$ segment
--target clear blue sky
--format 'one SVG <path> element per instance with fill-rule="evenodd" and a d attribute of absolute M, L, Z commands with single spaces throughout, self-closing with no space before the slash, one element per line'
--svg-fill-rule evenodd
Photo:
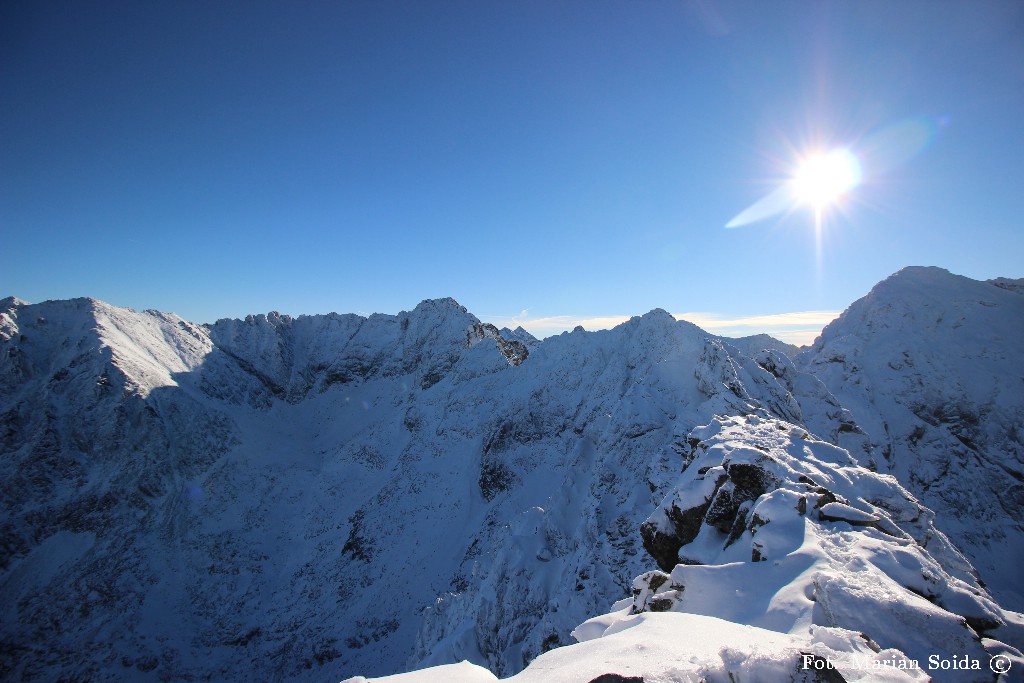
<path fill-rule="evenodd" d="M 879 280 L 906 265 L 938 265 L 975 278 L 1024 275 L 1024 4 L 1017 2 L 718 2 L 714 0 L 355 2 L 57 2 L 8 0 L 0 5 L 0 290 L 30 301 L 90 295 L 118 305 L 174 311 L 198 323 L 253 313 L 398 312 L 428 297 L 453 296 L 485 320 L 571 320 L 644 313 L 652 308 L 735 317 L 844 308 Z M 803 208 L 736 230 L 723 225 L 788 177 L 796 154 L 815 147 L 853 146 L 909 124 L 930 134 L 885 171 L 865 165 L 863 182 L 827 220 L 818 269 L 811 212 Z"/>

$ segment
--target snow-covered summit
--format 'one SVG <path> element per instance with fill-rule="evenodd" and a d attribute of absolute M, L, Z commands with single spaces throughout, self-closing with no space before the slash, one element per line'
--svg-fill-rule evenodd
<path fill-rule="evenodd" d="M 1024 297 L 1014 290 L 956 275 L 939 268 L 910 267 L 879 283 L 868 295 L 851 305 L 796 362 L 798 367 L 820 379 L 851 414 L 873 443 L 878 469 L 895 474 L 907 488 L 938 513 L 940 526 L 970 558 L 998 597 L 1014 608 L 1024 607 L 1024 596 L 1018 570 L 1024 560 L 1024 370 Z"/>
<path fill-rule="evenodd" d="M 8 296 L 0 300 L 0 311 L 9 311 L 12 309 L 23 306 L 29 305 L 29 303 L 14 296 Z"/>
<path fill-rule="evenodd" d="M 537 338 L 521 326 L 517 326 L 513 331 L 507 328 L 501 328 L 500 333 L 501 331 L 502 336 L 509 340 L 520 341 L 529 347 L 540 342 Z"/>

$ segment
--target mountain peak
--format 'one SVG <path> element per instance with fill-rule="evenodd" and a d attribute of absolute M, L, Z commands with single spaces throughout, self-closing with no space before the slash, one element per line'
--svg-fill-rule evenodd
<path fill-rule="evenodd" d="M 910 485 L 911 491 L 948 521 L 948 533 L 982 570 L 990 588 L 1001 600 L 1021 601 L 1015 570 L 988 548 L 1019 545 L 1020 531 L 1014 520 L 1019 518 L 1021 502 L 1007 497 L 1003 491 L 1019 489 L 1024 461 L 1024 450 L 1019 425 L 1024 405 L 1020 369 L 1024 362 L 1019 345 L 1009 341 L 1024 338 L 1024 301 L 1017 292 L 936 268 L 915 267 L 903 269 L 876 286 L 828 326 L 812 347 L 797 357 L 797 366 L 813 373 L 848 410 L 884 459 L 879 464 Z M 973 527 L 981 518 L 987 521 L 982 529 Z M 945 476 L 953 468 L 958 471 L 958 477 Z M 985 498 L 1002 501 L 991 507 Z"/>
<path fill-rule="evenodd" d="M 906 266 L 893 274 L 890 278 L 905 277 L 913 277 L 917 278 L 932 277 L 947 277 L 953 275 L 949 270 L 938 266 Z"/>
<path fill-rule="evenodd" d="M 441 297 L 443 298 L 427 299 L 420 302 L 413 310 L 413 312 L 453 310 L 464 314 L 469 312 L 467 308 L 451 297 Z"/>
<path fill-rule="evenodd" d="M 30 303 L 13 296 L 9 296 L 0 300 L 0 311 L 8 311 L 12 309 L 28 305 Z"/>
<path fill-rule="evenodd" d="M 651 327 L 658 327 L 675 325 L 677 321 L 673 316 L 663 309 L 659 308 L 655 308 L 640 316 L 634 316 L 620 325 Z"/>
<path fill-rule="evenodd" d="M 913 295 L 923 295 L 935 298 L 945 298 L 955 291 L 965 287 L 976 286 L 982 283 L 962 275 L 955 274 L 943 268 L 935 266 L 909 266 L 898 271 L 873 287 L 867 297 L 895 295 L 902 298 L 913 292 Z"/>
<path fill-rule="evenodd" d="M 643 315 L 640 318 L 650 320 L 661 320 L 674 323 L 676 320 L 672 315 L 662 308 L 654 308 Z"/>

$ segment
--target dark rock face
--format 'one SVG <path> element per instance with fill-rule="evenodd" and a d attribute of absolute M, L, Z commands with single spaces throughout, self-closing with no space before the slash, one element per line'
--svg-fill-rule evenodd
<path fill-rule="evenodd" d="M 486 501 L 491 501 L 499 494 L 508 490 L 516 484 L 518 479 L 513 470 L 495 455 L 485 455 L 481 462 L 480 474 L 478 482 L 481 494 Z"/>
<path fill-rule="evenodd" d="M 613 673 L 606 673 L 608 674 L 603 674 L 591 680 L 589 683 L 644 683 L 643 677 L 635 676 L 624 676 Z"/>
<path fill-rule="evenodd" d="M 694 540 L 705 523 L 728 535 L 727 546 L 737 539 L 746 528 L 746 513 L 752 502 L 778 484 L 774 475 L 758 462 L 724 463 L 724 468 L 718 468 L 700 475 L 701 479 L 712 476 L 713 488 L 711 495 L 698 505 L 683 509 L 674 503 L 664 510 L 665 518 L 660 525 L 649 521 L 644 523 L 640 529 L 645 549 L 655 560 L 663 571 L 669 571 L 681 561 L 679 554 L 680 549 Z M 695 451 L 688 457 L 691 461 L 700 447 L 698 443 L 692 446 Z M 666 521 L 670 530 L 665 532 Z"/>
<path fill-rule="evenodd" d="M 467 344 L 471 345 L 484 339 L 493 339 L 500 353 L 508 360 L 510 365 L 517 366 L 523 363 L 529 355 L 527 345 L 517 339 L 508 338 L 494 325 L 487 323 L 474 323 L 467 332 Z"/>
<path fill-rule="evenodd" d="M 735 486 L 734 498 L 742 502 L 756 499 L 764 493 L 776 487 L 778 483 L 777 478 L 757 463 L 729 463 L 726 467 L 730 482 Z"/>
<path fill-rule="evenodd" d="M 662 532 L 655 524 L 644 523 L 640 529 L 644 547 L 663 571 L 671 571 L 674 566 L 679 563 L 679 551 L 681 547 L 691 542 L 698 534 L 711 504 L 710 499 L 703 505 L 683 510 L 675 506 L 669 508 L 668 515 L 673 531 L 669 533 Z"/>

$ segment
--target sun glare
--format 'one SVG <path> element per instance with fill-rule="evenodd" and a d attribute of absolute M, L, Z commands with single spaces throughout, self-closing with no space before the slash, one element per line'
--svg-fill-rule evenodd
<path fill-rule="evenodd" d="M 829 152 L 808 157 L 798 168 L 792 180 L 792 186 L 798 200 L 819 209 L 836 202 L 846 193 L 860 182 L 861 176 L 860 164 L 855 156 L 846 149 L 836 149 Z"/>

